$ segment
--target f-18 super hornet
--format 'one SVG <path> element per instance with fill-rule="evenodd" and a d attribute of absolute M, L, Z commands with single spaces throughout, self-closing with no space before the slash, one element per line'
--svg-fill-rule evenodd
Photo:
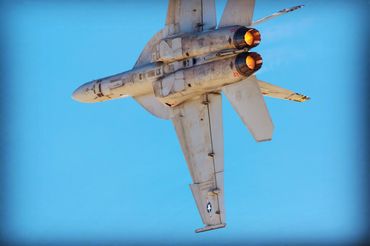
<path fill-rule="evenodd" d="M 222 121 L 222 93 L 228 99 L 257 142 L 272 140 L 273 124 L 262 95 L 300 102 L 310 99 L 305 96 L 259 80 L 255 74 L 262 66 L 262 58 L 258 53 L 249 51 L 261 43 L 261 34 L 254 26 L 272 18 L 298 9 L 303 6 L 288 8 L 253 22 L 252 18 L 255 4 L 255 0 L 228 0 L 221 19 L 217 25 L 214 0 L 169 0 L 167 16 L 164 28 L 154 35 L 144 48 L 132 70 L 82 84 L 72 95 L 75 100 L 88 103 L 99 102 L 131 96 L 148 111 L 159 118 L 172 120 L 184 154 L 193 182 L 190 187 L 202 220 L 205 226 L 195 232 L 200 232 L 225 227 L 223 126 Z"/>

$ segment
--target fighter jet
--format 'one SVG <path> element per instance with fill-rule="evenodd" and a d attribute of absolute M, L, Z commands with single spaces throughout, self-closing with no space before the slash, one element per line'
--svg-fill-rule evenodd
<path fill-rule="evenodd" d="M 72 96 L 78 102 L 93 103 L 131 96 L 148 111 L 159 118 L 172 120 L 183 151 L 193 182 L 190 187 L 202 220 L 204 227 L 195 231 L 200 232 L 226 227 L 224 200 L 224 163 L 222 109 L 222 94 L 228 99 L 254 138 L 258 142 L 271 140 L 274 127 L 262 95 L 299 102 L 307 101 L 308 97 L 259 80 L 255 74 L 262 66 L 263 61 L 261 55 L 250 51 L 261 43 L 261 34 L 254 26 L 272 18 L 298 9 L 303 6 L 288 8 L 253 22 L 255 0 L 228 0 L 220 22 L 216 22 L 215 0 L 169 0 L 167 15 L 164 28 L 154 35 L 144 48 L 135 65 L 131 70 L 89 82 L 76 89 Z"/>

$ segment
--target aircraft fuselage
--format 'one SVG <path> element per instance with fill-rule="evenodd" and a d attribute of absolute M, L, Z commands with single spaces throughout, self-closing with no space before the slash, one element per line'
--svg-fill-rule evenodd
<path fill-rule="evenodd" d="M 138 67 L 128 71 L 86 83 L 79 87 L 73 94 L 73 98 L 81 102 L 92 103 L 130 96 L 134 97 L 154 92 L 155 96 L 163 103 L 169 106 L 175 106 L 196 95 L 218 90 L 223 86 L 240 81 L 256 72 L 262 65 L 262 59 L 260 55 L 254 52 L 247 52 L 261 42 L 260 34 L 256 29 L 239 26 L 233 26 L 214 30 L 197 33 L 193 33 L 161 39 L 152 49 L 152 63 Z"/>

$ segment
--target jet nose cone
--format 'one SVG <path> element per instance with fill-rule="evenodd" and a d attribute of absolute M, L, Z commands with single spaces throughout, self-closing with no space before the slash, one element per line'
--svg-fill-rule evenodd
<path fill-rule="evenodd" d="M 72 99 L 78 101 L 80 100 L 78 100 L 79 96 L 79 93 L 77 88 L 72 94 Z"/>
<path fill-rule="evenodd" d="M 81 87 L 77 88 L 72 94 L 72 99 L 74 99 L 76 101 L 83 102 L 83 95 L 81 89 Z"/>
<path fill-rule="evenodd" d="M 72 94 L 72 98 L 77 101 L 80 102 L 88 103 L 93 102 L 93 98 L 90 92 L 89 86 L 90 88 L 90 83 L 87 83 L 77 88 Z"/>

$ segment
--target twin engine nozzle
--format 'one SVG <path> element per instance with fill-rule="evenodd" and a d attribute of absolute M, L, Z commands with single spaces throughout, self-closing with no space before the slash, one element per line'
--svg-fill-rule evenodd
<path fill-rule="evenodd" d="M 257 53 L 255 52 L 245 52 L 247 53 L 242 53 L 236 56 L 235 63 L 237 71 L 242 75 L 247 76 L 247 77 L 251 75 L 255 72 L 260 69 L 263 63 L 262 57 Z"/>
<path fill-rule="evenodd" d="M 261 41 L 261 36 L 259 31 L 253 28 L 241 27 L 240 28 L 236 30 L 235 35 L 234 33 L 233 41 L 235 48 L 240 49 L 246 48 L 250 49 L 256 47 Z"/>

